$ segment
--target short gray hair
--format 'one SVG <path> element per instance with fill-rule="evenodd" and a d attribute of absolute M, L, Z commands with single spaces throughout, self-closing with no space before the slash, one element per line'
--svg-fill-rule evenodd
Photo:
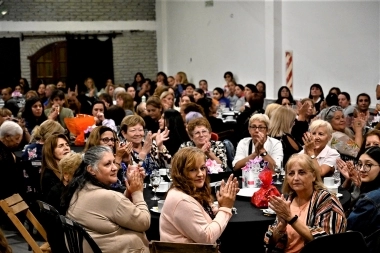
<path fill-rule="evenodd" d="M 84 155 L 83 160 L 86 165 L 87 166 L 85 167 L 90 166 L 92 167 L 94 171 L 98 171 L 98 165 L 102 158 L 104 153 L 109 152 L 113 154 L 113 152 L 110 147 L 106 146 L 102 146 L 98 145 L 100 146 L 94 146 L 90 148 L 86 151 Z"/>
<path fill-rule="evenodd" d="M 5 136 L 9 136 L 22 135 L 23 133 L 23 131 L 21 127 L 16 123 L 12 121 L 5 121 L 0 127 L 0 138 L 4 138 Z"/>
<path fill-rule="evenodd" d="M 259 113 L 261 114 L 255 114 L 251 116 L 249 120 L 249 124 L 250 124 L 254 121 L 257 120 L 262 122 L 265 123 L 266 127 L 269 128 L 269 117 L 267 115 L 263 114 Z"/>

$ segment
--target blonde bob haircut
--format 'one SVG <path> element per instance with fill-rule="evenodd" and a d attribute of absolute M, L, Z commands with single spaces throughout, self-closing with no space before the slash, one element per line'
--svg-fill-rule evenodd
<path fill-rule="evenodd" d="M 293 166 L 297 165 L 306 171 L 311 173 L 314 175 L 315 179 L 313 182 L 313 190 L 318 191 L 326 188 L 323 183 L 320 173 L 319 169 L 315 166 L 313 161 L 308 155 L 304 154 L 293 154 L 289 159 L 285 167 L 285 179 L 282 188 L 282 193 L 285 194 L 295 194 L 295 192 L 290 186 L 287 180 L 288 174 L 290 170 Z"/>
<path fill-rule="evenodd" d="M 136 115 L 131 115 L 124 117 L 120 125 L 121 126 L 120 129 L 121 131 L 126 133 L 129 127 L 133 127 L 139 124 L 144 128 L 145 128 L 145 123 L 144 119 L 140 116 Z"/>
<path fill-rule="evenodd" d="M 249 125 L 251 125 L 253 121 L 257 120 L 261 122 L 265 123 L 266 127 L 269 128 L 269 119 L 267 115 L 263 114 L 254 114 L 254 116 L 253 114 L 249 120 Z"/>
<path fill-rule="evenodd" d="M 58 166 L 61 173 L 60 178 L 61 182 L 63 180 L 64 174 L 68 174 L 71 176 L 73 176 L 76 170 L 78 169 L 82 162 L 82 155 L 81 153 L 77 153 L 71 152 L 63 157 L 58 163 Z"/>
<path fill-rule="evenodd" d="M 274 111 L 270 120 L 269 129 L 269 136 L 274 137 L 278 137 L 290 132 L 292 126 L 296 117 L 296 114 L 294 110 L 285 106 L 281 106 Z"/>
<path fill-rule="evenodd" d="M 194 185 L 193 181 L 189 177 L 189 171 L 197 167 L 198 160 L 206 161 L 206 157 L 203 151 L 195 147 L 186 147 L 179 150 L 174 156 L 172 160 L 171 166 L 171 170 L 172 184 L 169 190 L 174 188 L 179 190 L 192 197 L 198 201 L 202 205 L 209 205 L 212 203 L 212 199 L 211 190 L 209 184 L 209 178 L 207 175 L 205 178 L 204 186 L 199 189 Z"/>
<path fill-rule="evenodd" d="M 275 103 L 274 103 L 267 105 L 267 106 L 265 110 L 265 115 L 267 115 L 270 120 L 275 110 L 281 107 L 282 107 L 282 105 Z"/>
<path fill-rule="evenodd" d="M 328 135 L 331 137 L 333 132 L 333 129 L 330 123 L 326 121 L 318 119 L 312 122 L 309 127 L 310 132 L 312 132 L 316 131 L 317 128 L 321 127 L 325 127 Z"/>
<path fill-rule="evenodd" d="M 35 127 L 32 132 L 32 136 L 31 140 L 40 140 L 44 141 L 48 139 L 51 135 L 56 134 L 64 134 L 65 130 L 64 129 L 57 121 L 51 120 L 46 120 L 40 125 Z"/>

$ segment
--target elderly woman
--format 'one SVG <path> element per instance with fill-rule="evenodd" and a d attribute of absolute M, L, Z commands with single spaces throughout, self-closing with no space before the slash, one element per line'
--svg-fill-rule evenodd
<path fill-rule="evenodd" d="M 172 184 L 168 192 L 161 212 L 160 221 L 160 240 L 164 241 L 184 243 L 207 243 L 214 244 L 222 234 L 226 226 L 232 215 L 231 210 L 234 204 L 237 192 L 239 191 L 237 179 L 230 176 L 226 182 L 222 181 L 220 191 L 216 192 L 219 208 L 212 206 L 213 200 L 207 175 L 206 158 L 205 154 L 199 149 L 192 147 L 186 147 L 177 152 L 173 159 L 171 170 Z"/>
<path fill-rule="evenodd" d="M 104 102 L 100 101 L 96 101 L 92 106 L 92 114 L 95 118 L 95 124 L 98 126 L 106 126 L 112 129 L 113 131 L 117 131 L 117 129 L 114 120 L 109 118 L 109 117 L 106 106 L 105 106 Z"/>
<path fill-rule="evenodd" d="M 46 200 L 47 197 L 52 188 L 53 187 L 60 182 L 61 175 L 61 171 L 59 170 L 58 163 L 65 155 L 69 154 L 71 150 L 69 145 L 69 141 L 64 134 L 54 134 L 48 137 L 43 146 L 42 155 L 41 180 L 41 187 L 42 199 Z"/>
<path fill-rule="evenodd" d="M 321 120 L 316 120 L 310 125 L 309 132 L 304 133 L 303 141 L 305 145 L 303 149 L 300 153 L 309 155 L 313 161 L 315 165 L 319 170 L 319 173 L 322 177 L 332 175 L 336 164 L 336 160 L 340 157 L 339 153 L 334 149 L 327 145 L 332 136 L 333 130 L 331 126 L 328 122 Z"/>
<path fill-rule="evenodd" d="M 14 154 L 12 150 L 18 146 L 22 139 L 23 132 L 21 128 L 17 123 L 10 121 L 5 121 L 0 127 L 0 161 L 2 174 L 0 178 L 0 199 L 6 198 L 16 193 L 21 193 L 25 192 L 22 182 L 23 182 L 22 171 L 18 167 L 18 163 Z"/>
<path fill-rule="evenodd" d="M 355 118 L 352 125 L 354 131 L 354 135 L 350 129 L 346 128 L 346 120 L 342 108 L 338 106 L 331 106 L 326 112 L 325 116 L 325 120 L 330 123 L 333 129 L 332 137 L 329 143 L 329 146 L 337 150 L 343 160 L 351 160 L 356 158 L 359 150 L 362 143 L 363 137 L 362 132 L 365 125 L 364 121 L 358 118 Z"/>
<path fill-rule="evenodd" d="M 268 136 L 269 118 L 264 114 L 254 114 L 249 120 L 248 130 L 251 136 L 240 140 L 237 146 L 236 154 L 232 163 L 234 170 L 238 170 L 245 166 L 248 161 L 257 157 L 261 156 L 263 160 L 267 162 L 270 169 L 274 171 L 275 166 L 281 166 L 281 162 L 283 161 L 283 149 L 282 145 L 280 141 Z"/>
<path fill-rule="evenodd" d="M 304 244 L 309 242 L 320 236 L 345 232 L 347 223 L 342 206 L 336 196 L 331 194 L 326 190 L 320 175 L 319 170 L 315 165 L 314 161 L 308 156 L 304 154 L 291 156 L 286 166 L 286 173 L 282 191 L 283 194 L 290 195 L 285 199 L 283 195 L 281 197 L 273 196 L 269 197 L 269 207 L 276 212 L 276 219 L 274 223 L 269 229 L 265 236 L 265 242 L 268 248 L 274 248 L 280 252 L 299 252 L 303 248 Z"/>
<path fill-rule="evenodd" d="M 119 167 L 118 174 L 118 185 L 124 185 L 124 179 L 128 164 L 132 164 L 131 158 L 132 146 L 131 142 L 126 143 L 122 142 L 121 144 L 118 139 L 116 134 L 111 128 L 104 126 L 99 126 L 92 130 L 89 136 L 85 146 L 84 151 L 85 153 L 90 147 L 101 145 L 110 147 L 115 155 L 115 164 Z M 119 186 L 114 185 L 116 189 Z"/>
<path fill-rule="evenodd" d="M 171 159 L 171 155 L 162 142 L 166 141 L 169 133 L 166 127 L 162 133 L 159 129 L 157 133 L 152 135 L 151 130 L 147 134 L 144 140 L 144 131 L 145 123 L 142 117 L 135 115 L 131 116 L 126 116 L 123 120 L 121 124 L 121 133 L 125 140 L 132 143 L 132 150 L 133 148 L 132 157 L 133 163 L 142 165 L 146 171 L 147 175 L 150 175 L 152 170 L 157 170 L 166 167 L 166 164 L 170 164 Z"/>
<path fill-rule="evenodd" d="M 143 171 L 137 167 L 128 169 L 129 174 L 126 183 L 129 187 L 123 194 L 109 189 L 110 185 L 117 181 L 117 167 L 114 161 L 114 155 L 111 149 L 105 146 L 93 146 L 84 155 L 82 164 L 75 174 L 73 179 L 68 185 L 63 198 L 65 204 L 64 207 L 67 211 L 66 216 L 80 223 L 95 241 L 103 253 L 118 252 L 122 253 L 133 252 L 149 253 L 149 243 L 144 232 L 149 229 L 151 217 L 146 203 L 143 197 L 143 179 L 145 175 Z"/>
<path fill-rule="evenodd" d="M 45 114 L 44 113 L 44 109 L 43 104 L 41 99 L 37 97 L 33 97 L 31 98 L 26 100 L 25 108 L 23 112 L 22 113 L 22 117 L 25 121 L 25 125 L 29 133 L 31 133 L 35 126 L 42 124 L 47 118 Z"/>
<path fill-rule="evenodd" d="M 275 110 L 272 115 L 270 122 L 269 132 L 268 135 L 278 140 L 280 140 L 282 145 L 284 154 L 283 163 L 285 165 L 290 157 L 294 154 L 300 152 L 302 149 L 302 147 L 290 133 L 295 121 L 296 115 L 293 109 L 286 107 L 282 106 Z"/>
<path fill-rule="evenodd" d="M 211 131 L 212 133 L 211 127 L 207 119 L 202 117 L 203 118 L 197 118 L 189 122 L 187 126 L 187 131 L 191 140 L 182 144 L 181 144 L 180 148 L 189 147 L 196 147 L 202 150 L 208 159 L 214 160 L 218 165 L 219 163 L 224 171 L 227 167 L 227 161 L 226 148 L 223 143 L 224 142 L 211 140 Z"/>

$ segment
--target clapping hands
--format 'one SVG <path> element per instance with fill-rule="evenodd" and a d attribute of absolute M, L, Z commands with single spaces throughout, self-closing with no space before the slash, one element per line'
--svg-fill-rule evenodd
<path fill-rule="evenodd" d="M 216 196 L 220 207 L 223 207 L 232 208 L 234 204 L 236 197 L 236 195 L 239 191 L 238 182 L 236 177 L 235 177 L 231 174 L 226 183 L 223 179 L 221 182 L 220 190 L 216 192 Z"/>
<path fill-rule="evenodd" d="M 361 183 L 361 178 L 358 171 L 356 170 L 352 161 L 344 162 L 342 159 L 338 158 L 336 162 L 337 166 L 338 169 L 345 178 L 348 179 L 352 180 L 353 183 L 358 187 L 360 187 Z"/>

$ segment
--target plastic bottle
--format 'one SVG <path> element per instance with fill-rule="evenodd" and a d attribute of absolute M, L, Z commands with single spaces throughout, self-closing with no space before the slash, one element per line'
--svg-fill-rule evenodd
<path fill-rule="evenodd" d="M 146 96 L 143 95 L 141 99 L 141 102 L 146 102 Z"/>
<path fill-rule="evenodd" d="M 334 184 L 338 186 L 342 185 L 341 184 L 341 181 L 340 172 L 336 167 L 333 175 L 334 180 Z"/>

